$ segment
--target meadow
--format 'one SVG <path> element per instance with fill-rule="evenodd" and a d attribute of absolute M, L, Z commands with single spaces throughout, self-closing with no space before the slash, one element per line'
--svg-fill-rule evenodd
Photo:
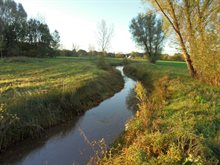
<path fill-rule="evenodd" d="M 174 164 L 218 164 L 220 160 L 220 89 L 216 87 L 205 84 L 198 80 L 190 78 L 185 63 L 181 62 L 158 61 L 156 64 L 151 64 L 144 60 L 137 60 L 125 66 L 125 73 L 138 80 L 135 90 L 138 103 L 138 110 L 135 117 L 127 122 L 125 131 L 109 151 L 105 153 L 104 158 L 100 159 L 100 164 Z"/>
<path fill-rule="evenodd" d="M 110 64 L 115 65 L 120 64 L 122 60 L 107 59 L 108 62 L 99 61 L 99 59 L 88 57 L 68 57 L 46 58 L 37 58 L 17 57 L 0 60 L 0 132 L 0 151 L 4 151 L 9 146 L 15 143 L 23 140 L 28 137 L 34 138 L 45 134 L 47 128 L 63 122 L 83 113 L 83 112 L 91 107 L 96 105 L 106 98 L 110 96 L 123 87 L 123 80 L 119 72 L 112 68 Z M 102 62 L 102 66 L 98 64 Z"/>

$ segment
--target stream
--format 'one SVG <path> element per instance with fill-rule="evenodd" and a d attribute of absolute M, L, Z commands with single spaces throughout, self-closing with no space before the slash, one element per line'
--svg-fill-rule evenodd
<path fill-rule="evenodd" d="M 69 165 L 76 164 L 83 165 L 87 163 L 94 154 L 93 148 L 89 142 L 98 141 L 104 138 L 105 142 L 108 147 L 123 131 L 125 126 L 126 121 L 133 116 L 135 112 L 132 109 L 129 105 L 128 101 L 136 82 L 129 78 L 124 75 L 122 66 L 116 67 L 121 73 L 124 78 L 124 88 L 113 96 L 103 101 L 97 106 L 86 111 L 83 115 L 78 117 L 73 120 L 61 125 L 54 128 L 49 129 L 47 136 L 39 139 L 29 139 L 15 146 L 5 153 L 0 155 L 0 164 L 4 165 L 8 164 L 31 165 Z"/>

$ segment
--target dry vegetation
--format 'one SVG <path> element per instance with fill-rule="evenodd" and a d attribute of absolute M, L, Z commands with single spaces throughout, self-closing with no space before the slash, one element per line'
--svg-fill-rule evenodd
<path fill-rule="evenodd" d="M 213 87 L 191 79 L 188 75 L 185 63 L 165 62 L 159 62 L 155 65 L 149 64 L 145 62 L 129 64 L 125 69 L 126 73 L 142 81 L 137 83 L 135 91 L 138 99 L 138 110 L 135 117 L 126 123 L 126 130 L 121 138 L 119 138 L 114 147 L 110 150 L 110 154 L 106 154 L 105 158 L 98 162 L 101 164 L 184 164 L 218 164 L 220 159 L 220 110 L 220 89 Z"/>

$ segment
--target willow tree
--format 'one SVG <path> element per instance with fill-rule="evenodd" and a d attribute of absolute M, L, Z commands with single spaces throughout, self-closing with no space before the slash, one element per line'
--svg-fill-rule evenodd
<path fill-rule="evenodd" d="M 162 49 L 162 45 L 164 38 L 164 33 L 162 29 L 162 21 L 155 16 L 157 15 L 150 13 L 146 14 L 140 14 L 135 18 L 132 19 L 130 26 L 130 30 L 132 34 L 133 38 L 138 45 L 144 48 L 146 55 L 147 53 L 148 58 L 151 63 L 155 63 L 156 61 L 159 57 L 161 53 Z"/>
<path fill-rule="evenodd" d="M 219 49 L 216 47 L 219 42 L 219 31 L 217 27 L 219 24 L 219 16 L 220 4 L 218 0 L 144 0 L 151 3 L 156 9 L 156 11 L 160 11 L 164 17 L 166 21 L 174 31 L 178 40 L 189 71 L 192 77 L 195 77 L 198 73 L 202 75 L 206 74 L 207 75 L 211 73 L 207 73 L 208 67 L 203 66 L 209 66 L 215 63 L 214 59 L 210 60 L 211 54 L 219 54 Z M 215 56 L 216 61 L 220 64 L 219 56 Z M 217 67 L 217 63 L 212 69 L 214 72 Z"/>

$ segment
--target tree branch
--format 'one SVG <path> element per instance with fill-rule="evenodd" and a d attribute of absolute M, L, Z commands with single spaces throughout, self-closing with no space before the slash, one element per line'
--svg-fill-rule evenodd
<path fill-rule="evenodd" d="M 158 0 L 155 0 L 156 3 L 160 10 L 164 15 L 167 19 L 176 32 L 177 32 L 177 30 L 175 26 L 171 20 L 165 12 L 164 10 L 159 3 Z"/>

